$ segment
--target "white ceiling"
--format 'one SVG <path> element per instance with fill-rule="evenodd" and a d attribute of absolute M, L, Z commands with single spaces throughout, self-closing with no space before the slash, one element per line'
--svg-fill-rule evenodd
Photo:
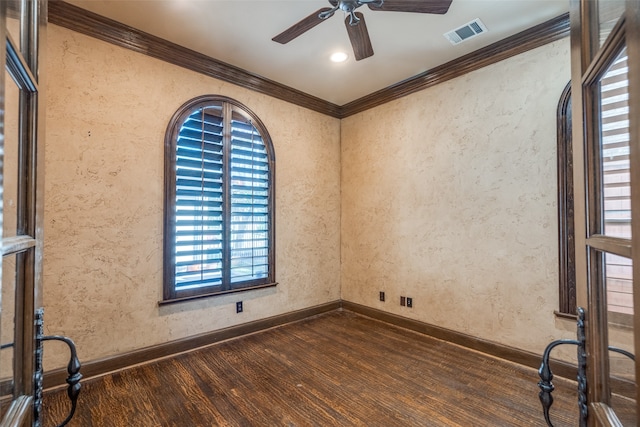
<path fill-rule="evenodd" d="M 273 42 L 272 37 L 319 9 L 331 6 L 327 0 L 67 0 L 67 2 L 191 49 L 338 105 L 342 105 L 390 85 L 411 77 L 567 12 L 569 7 L 569 0 L 454 0 L 446 15 L 376 11 L 363 7 L 358 10 L 364 13 L 375 55 L 355 62 L 341 12 L 285 45 Z M 489 32 L 455 46 L 451 45 L 442 34 L 469 22 L 480 17 Z M 351 55 L 346 62 L 338 64 L 330 62 L 329 55 L 339 49 Z"/>

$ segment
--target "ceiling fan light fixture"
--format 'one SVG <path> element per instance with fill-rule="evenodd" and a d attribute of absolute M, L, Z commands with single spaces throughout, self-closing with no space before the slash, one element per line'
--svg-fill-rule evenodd
<path fill-rule="evenodd" d="M 373 56 L 374 52 L 363 14 L 355 10 L 366 4 L 372 11 L 384 11 L 418 13 L 441 14 L 447 13 L 452 0 L 328 0 L 331 6 L 320 9 L 295 24 L 271 39 L 274 41 L 283 44 L 287 43 L 331 17 L 336 11 L 342 10 L 346 16 L 345 23 L 347 31 L 354 53 L 355 60 L 358 61 Z M 343 57 L 342 61 L 347 60 Z"/>
<path fill-rule="evenodd" d="M 344 62 L 348 59 L 348 54 L 344 52 L 335 52 L 330 56 L 330 60 L 335 63 L 339 63 Z"/>

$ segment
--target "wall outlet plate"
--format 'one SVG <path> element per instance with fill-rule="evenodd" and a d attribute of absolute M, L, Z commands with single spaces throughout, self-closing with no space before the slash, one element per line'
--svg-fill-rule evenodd
<path fill-rule="evenodd" d="M 243 312 L 243 303 L 242 301 L 238 301 L 237 303 L 236 301 L 236 313 L 240 313 Z"/>
<path fill-rule="evenodd" d="M 400 304 L 401 306 L 405 306 L 406 304 L 406 298 L 403 296 L 401 296 L 400 299 Z"/>
<path fill-rule="evenodd" d="M 385 301 L 385 293 L 384 291 L 380 291 L 379 294 L 379 300 L 383 302 Z"/>
<path fill-rule="evenodd" d="M 408 308 L 412 308 L 413 306 L 412 299 L 411 297 L 407 297 L 406 300 L 406 305 Z"/>

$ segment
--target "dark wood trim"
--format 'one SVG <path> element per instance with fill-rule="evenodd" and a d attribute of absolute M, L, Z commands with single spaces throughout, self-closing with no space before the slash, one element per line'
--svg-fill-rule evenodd
<path fill-rule="evenodd" d="M 557 146 L 558 194 L 559 248 L 559 313 L 575 316 L 577 312 L 575 258 L 574 192 L 573 187 L 573 159 L 571 113 L 571 82 L 569 82 L 561 94 L 557 109 Z"/>
<path fill-rule="evenodd" d="M 270 283 L 248 287 L 232 289 L 218 292 L 205 293 L 199 294 L 195 294 L 190 296 L 168 299 L 158 301 L 158 305 L 168 305 L 185 302 L 206 298 L 237 293 L 245 292 L 268 288 L 275 287 L 279 284 L 276 282 Z M 165 278 L 165 291 L 167 287 Z"/>
<path fill-rule="evenodd" d="M 342 301 L 342 308 L 388 323 L 424 334 L 474 350 L 529 367 L 539 369 L 542 359 L 542 355 L 515 348 L 469 335 L 386 312 L 377 309 L 346 301 Z M 577 367 L 569 363 L 558 360 L 553 360 L 551 365 L 554 375 L 572 379 L 577 377 Z"/>
<path fill-rule="evenodd" d="M 189 337 L 161 344 L 155 345 L 100 359 L 86 362 L 82 362 L 81 372 L 84 378 L 99 376 L 104 374 L 180 353 L 242 336 L 300 320 L 340 308 L 340 300 L 324 304 L 226 328 Z M 66 385 L 67 372 L 65 367 L 45 372 L 44 379 L 44 387 L 48 388 Z"/>
<path fill-rule="evenodd" d="M 535 388 L 537 374 L 534 370 L 347 311 L 333 311 L 319 316 L 148 364 L 88 381 L 82 392 L 76 415 L 69 425 L 90 427 L 107 426 L 367 426 L 389 427 L 433 426 L 543 426 L 543 412 Z M 554 403 L 551 409 L 551 417 L 557 426 L 576 426 L 578 408 L 574 383 L 554 376 Z M 61 420 L 67 413 L 69 405 L 66 390 L 45 392 L 46 421 Z"/>
<path fill-rule="evenodd" d="M 536 369 L 538 369 L 542 360 L 542 355 L 511 347 L 419 321 L 407 318 L 355 303 L 341 300 L 328 303 L 219 330 L 205 333 L 165 343 L 147 347 L 93 361 L 83 362 L 81 372 L 85 379 L 99 376 L 116 371 L 217 343 L 222 341 L 236 338 L 339 309 L 350 311 L 380 321 L 420 333 L 496 357 Z M 44 373 L 44 385 L 46 389 L 66 386 L 67 371 L 64 367 Z M 551 365 L 554 375 L 570 379 L 577 378 L 577 367 L 567 362 L 552 359 Z M 635 395 L 635 384 L 629 381 L 613 378 L 612 383 L 616 391 L 622 395 L 631 397 Z M 6 388 L 10 384 L 1 384 Z"/>
<path fill-rule="evenodd" d="M 400 98 L 498 62 L 565 37 L 569 35 L 569 14 L 565 13 L 551 20 L 533 27 L 459 58 L 378 91 L 372 93 L 342 106 L 341 111 L 341 119 Z"/>
<path fill-rule="evenodd" d="M 400 316 L 373 308 L 342 300 L 341 304 L 342 308 L 387 323 L 427 335 L 499 358 L 539 370 L 543 355 L 512 347 L 430 324 Z M 574 380 L 577 376 L 577 366 L 567 362 L 551 358 L 551 368 L 555 376 Z M 631 398 L 635 397 L 635 383 L 621 378 L 611 378 L 612 388 L 619 394 Z"/>
<path fill-rule="evenodd" d="M 275 152 L 270 135 L 265 125 L 254 112 L 235 99 L 219 95 L 202 95 L 187 101 L 179 107 L 170 120 L 165 134 L 164 145 L 164 200 L 163 289 L 163 299 L 159 304 L 183 302 L 190 299 L 208 297 L 276 286 L 275 273 L 275 186 Z M 220 118 L 223 124 L 222 147 L 222 177 L 231 177 L 231 132 L 223 129 L 231 130 L 232 115 L 240 114 L 244 120 L 248 120 L 258 132 L 266 151 L 268 166 L 267 206 L 268 226 L 268 277 L 261 279 L 256 279 L 232 284 L 230 273 L 230 245 L 222 245 L 222 272 L 221 283 L 193 289 L 177 290 L 175 282 L 176 276 L 175 268 L 176 262 L 175 242 L 176 234 L 176 183 L 177 177 L 176 158 L 177 142 L 182 126 L 191 115 L 205 108 L 213 107 L 220 108 Z M 231 179 L 223 179 L 221 184 L 222 198 L 223 235 L 220 241 L 229 242 L 231 238 Z"/>
<path fill-rule="evenodd" d="M 640 115 L 640 4 L 636 2 L 630 2 L 626 4 L 627 40 L 629 91 L 629 117 L 637 118 L 630 122 L 630 138 L 632 149 L 631 164 L 638 165 L 640 161 L 638 150 L 640 138 L 640 120 L 637 119 Z M 634 287 L 633 303 L 636 308 L 636 314 L 633 318 L 631 324 L 633 328 L 635 361 L 635 373 L 636 385 L 640 379 L 640 324 L 640 316 L 637 311 L 640 306 L 640 269 L 635 269 L 633 273 Z M 633 263 L 636 265 L 640 264 L 640 240 L 636 237 L 640 235 L 640 222 L 636 214 L 632 219 L 632 236 L 636 236 L 633 240 L 632 249 L 633 255 Z M 635 167 L 631 173 L 632 208 L 636 213 L 640 198 L 640 168 Z M 640 387 L 636 387 L 636 405 L 640 400 Z M 640 410 L 636 411 L 640 414 Z"/>
<path fill-rule="evenodd" d="M 594 37 L 593 32 L 597 32 L 599 17 L 596 2 L 581 1 L 585 13 L 581 27 L 583 48 L 594 55 L 586 60 L 585 68 L 581 68 L 581 87 L 577 88 L 582 92 L 582 104 L 579 111 L 574 109 L 574 127 L 582 126 L 585 164 L 586 226 L 587 279 L 586 284 L 588 300 L 587 324 L 587 364 L 588 402 L 611 403 L 611 390 L 615 389 L 614 381 L 607 381 L 610 374 L 609 341 L 609 333 L 606 284 L 606 265 L 605 252 L 611 251 L 631 258 L 631 240 L 604 236 L 604 172 L 601 157 L 601 95 L 599 82 L 620 52 L 625 42 L 625 26 L 624 15 L 616 24 L 602 46 L 598 47 L 598 39 Z M 596 44 L 590 49 L 587 40 Z"/>
<path fill-rule="evenodd" d="M 340 114 L 340 107 L 336 105 L 245 70 L 215 59 L 110 19 L 101 16 L 60 0 L 49 0 L 48 16 L 49 22 L 121 47 L 156 58 L 181 67 L 289 102 L 337 118 Z"/>
<path fill-rule="evenodd" d="M 575 321 L 577 321 L 577 314 L 572 314 L 566 313 L 557 310 L 553 312 L 556 317 L 572 320 Z"/>
<path fill-rule="evenodd" d="M 301 106 L 337 118 L 343 118 L 403 97 L 527 51 L 565 37 L 569 34 L 569 16 L 565 14 L 430 70 L 370 94 L 341 106 L 331 103 L 234 66 L 215 59 L 70 4 L 60 0 L 50 0 L 48 11 L 49 22 L 121 47 L 156 58 L 181 67 Z"/>

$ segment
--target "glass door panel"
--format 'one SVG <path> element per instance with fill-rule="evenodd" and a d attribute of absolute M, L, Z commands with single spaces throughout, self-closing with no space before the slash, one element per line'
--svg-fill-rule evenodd
<path fill-rule="evenodd" d="M 21 48 L 20 44 L 21 40 L 20 33 L 20 17 L 23 11 L 22 4 L 22 0 L 2 0 L 6 2 L 7 11 L 6 28 L 7 34 L 12 40 L 15 46 L 20 50 Z"/>
<path fill-rule="evenodd" d="M 4 188 L 2 200 L 3 214 L 3 231 L 2 235 L 4 238 L 16 236 L 18 224 L 17 212 L 18 198 L 18 167 L 19 161 L 18 146 L 18 118 L 19 90 L 16 84 L 7 71 L 5 71 L 4 83 L 5 85 L 5 116 L 4 129 L 5 133 L 4 150 L 4 162 L 3 166 Z"/>
<path fill-rule="evenodd" d="M 14 376 L 14 349 L 13 344 L 15 341 L 15 307 L 16 285 L 16 255 L 6 256 L 2 258 L 2 284 L 1 303 L 0 307 L 2 318 L 0 326 L 0 398 L 5 398 L 13 394 Z M 8 408 L 4 404 L 1 408 L 2 412 L 0 418 Z"/>
<path fill-rule="evenodd" d="M 604 274 L 604 281 L 606 289 L 607 311 L 607 329 L 609 368 L 608 380 L 610 387 L 611 397 L 610 404 L 624 427 L 636 426 L 635 417 L 636 400 L 635 379 L 635 363 L 628 355 L 634 353 L 634 334 L 633 313 L 634 315 L 632 276 L 632 259 L 607 253 L 601 253 L 605 263 Z"/>
<path fill-rule="evenodd" d="M 599 83 L 600 115 L 600 164 L 602 180 L 601 185 L 604 197 L 603 204 L 604 227 L 603 234 L 609 236 L 630 239 L 631 235 L 630 162 L 629 129 L 629 106 L 627 53 L 625 48 L 618 55 L 614 61 L 607 69 Z"/>
<path fill-rule="evenodd" d="M 606 268 L 606 274 L 605 279 L 606 283 L 608 322 L 614 325 L 618 325 L 622 327 L 631 327 L 633 322 L 633 287 L 632 276 L 633 274 L 632 259 L 607 253 L 605 256 Z"/>
<path fill-rule="evenodd" d="M 598 6 L 599 36 L 600 46 L 602 46 L 606 39 L 625 10 L 625 0 L 608 0 L 604 1 L 599 1 Z"/>

